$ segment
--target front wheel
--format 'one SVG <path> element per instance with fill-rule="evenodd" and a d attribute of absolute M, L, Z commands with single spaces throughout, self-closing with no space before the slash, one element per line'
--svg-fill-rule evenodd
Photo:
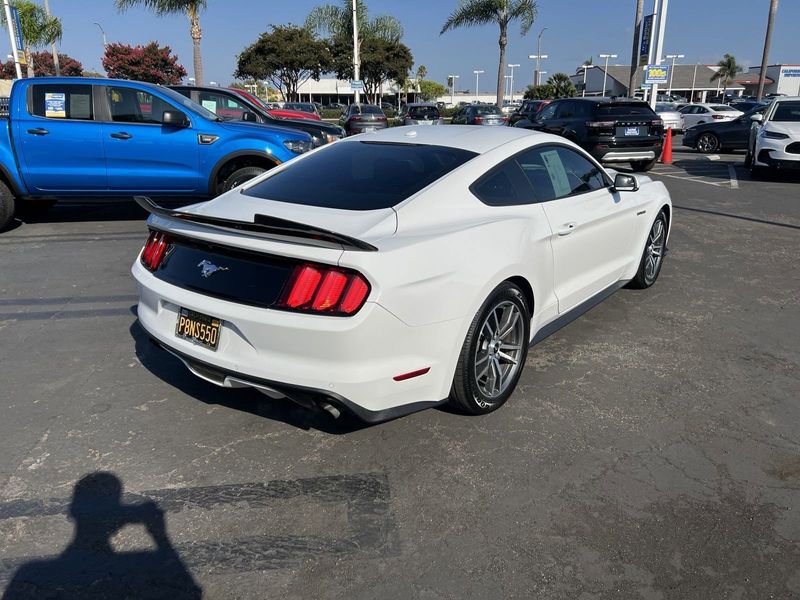
<path fill-rule="evenodd" d="M 227 179 L 223 182 L 223 192 L 226 192 L 260 175 L 266 171 L 263 167 L 249 166 L 238 169 L 230 174 Z"/>
<path fill-rule="evenodd" d="M 645 172 L 651 170 L 656 163 L 656 158 L 651 160 L 645 160 L 631 161 L 630 165 L 633 171 L 638 172 Z"/>
<path fill-rule="evenodd" d="M 655 220 L 648 235 L 647 239 L 637 272 L 634 278 L 631 282 L 631 287 L 642 289 L 652 286 L 658 278 L 663 262 L 664 255 L 666 250 L 667 228 L 667 219 L 665 214 L 662 210 Z"/>
<path fill-rule="evenodd" d="M 719 139 L 715 134 L 708 132 L 701 134 L 697 140 L 696 147 L 699 152 L 705 154 L 713 153 L 718 151 L 720 147 L 720 143 Z"/>
<path fill-rule="evenodd" d="M 16 200 L 10 189 L 0 180 L 0 231 L 4 230 L 11 222 L 15 213 Z"/>
<path fill-rule="evenodd" d="M 519 287 L 509 282 L 505 282 L 494 290 L 473 319 L 460 353 L 450 395 L 450 403 L 465 413 L 476 415 L 492 412 L 504 404 L 515 389 L 527 356 L 530 326 L 530 313 L 523 294 Z"/>

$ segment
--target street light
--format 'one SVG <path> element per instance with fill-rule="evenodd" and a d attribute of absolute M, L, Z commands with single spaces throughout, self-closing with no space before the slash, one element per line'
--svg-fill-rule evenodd
<path fill-rule="evenodd" d="M 537 55 L 529 55 L 528 59 L 533 59 L 537 61 L 536 64 L 536 68 L 534 72 L 534 85 L 539 85 L 541 80 L 540 65 L 540 61 L 543 59 L 547 59 L 548 55 L 535 54 Z"/>
<path fill-rule="evenodd" d="M 511 69 L 510 82 L 510 101 L 513 102 L 514 97 L 513 82 L 514 68 L 519 67 L 520 67 L 520 64 L 508 64 L 507 67 Z"/>
<path fill-rule="evenodd" d="M 504 99 L 508 94 L 508 88 L 509 80 L 511 79 L 511 75 L 504 75 L 504 95 L 503 93 Z"/>
<path fill-rule="evenodd" d="M 540 67 L 540 60 L 543 58 L 547 58 L 547 55 L 541 55 L 541 37 L 544 32 L 549 28 L 545 27 L 540 32 L 537 37 L 537 51 L 535 56 L 537 61 L 536 70 L 534 76 L 534 85 L 539 85 L 541 80 Z"/>
<path fill-rule="evenodd" d="M 609 58 L 617 58 L 617 54 L 599 54 L 599 57 L 605 59 L 604 77 L 603 82 L 603 91 L 602 96 L 605 97 L 606 93 L 607 72 L 608 62 Z"/>
<path fill-rule="evenodd" d="M 583 65 L 583 84 L 582 97 L 585 97 L 585 94 L 587 82 L 587 70 L 595 67 L 595 65 Z"/>
<path fill-rule="evenodd" d="M 454 95 L 455 79 L 457 79 L 461 76 L 457 75 L 452 75 L 452 74 L 447 76 L 451 84 L 451 105 L 454 105 Z"/>
<path fill-rule="evenodd" d="M 675 58 L 685 58 L 685 55 L 681 54 L 674 54 L 672 55 L 666 55 L 665 59 L 672 59 L 672 65 L 670 71 L 668 95 L 671 95 L 672 91 L 672 85 L 673 77 L 675 66 Z"/>
<path fill-rule="evenodd" d="M 476 76 L 476 89 L 475 100 L 477 104 L 479 100 L 479 75 L 484 73 L 486 71 L 482 70 L 474 70 L 473 72 Z"/>
<path fill-rule="evenodd" d="M 106 33 L 100 23 L 96 22 L 92 23 L 97 26 L 101 32 L 102 33 L 103 43 L 104 48 L 107 47 Z"/>

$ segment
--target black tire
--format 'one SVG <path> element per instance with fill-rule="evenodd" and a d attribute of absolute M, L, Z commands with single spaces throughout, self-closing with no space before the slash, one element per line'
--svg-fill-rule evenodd
<path fill-rule="evenodd" d="M 222 185 L 222 191 L 226 192 L 243 183 L 264 173 L 266 169 L 262 167 L 252 166 L 247 166 L 239 169 L 230 174 L 224 181 Z"/>
<path fill-rule="evenodd" d="M 719 151 L 721 146 L 718 136 L 711 132 L 705 132 L 698 136 L 695 146 L 698 151 L 703 154 L 711 154 Z"/>
<path fill-rule="evenodd" d="M 493 291 L 476 314 L 471 324 L 461 350 L 449 398 L 452 405 L 462 412 L 473 415 L 486 414 L 495 410 L 504 404 L 514 391 L 524 366 L 528 350 L 530 327 L 530 310 L 521 289 L 510 282 L 504 282 Z M 489 384 L 490 376 L 497 393 L 492 395 L 486 393 L 486 388 Z M 487 336 L 487 332 L 491 333 L 494 324 L 495 337 Z M 499 329 L 508 326 L 504 336 Z M 498 376 L 506 366 L 505 375 L 499 375 L 499 387 Z M 511 346 L 520 346 L 512 351 Z M 485 358 L 479 357 L 479 353 L 484 354 Z M 501 316 L 497 317 L 498 310 Z"/>
<path fill-rule="evenodd" d="M 653 285 L 659 276 L 666 250 L 666 240 L 668 232 L 668 224 L 665 212 L 662 210 L 654 221 L 648 234 L 637 271 L 636 275 L 631 281 L 629 287 L 637 289 L 646 289 Z M 650 263 L 650 259 L 653 259 L 655 255 L 654 251 L 657 251 L 657 260 L 654 264 Z M 660 249 L 657 247 L 660 243 Z"/>
<path fill-rule="evenodd" d="M 633 171 L 638 172 L 645 172 L 651 170 L 656 163 L 656 158 L 651 160 L 645 160 L 631 161 L 630 165 Z"/>
<path fill-rule="evenodd" d="M 0 181 L 0 231 L 2 231 L 12 222 L 15 212 L 16 198 L 6 184 Z"/>

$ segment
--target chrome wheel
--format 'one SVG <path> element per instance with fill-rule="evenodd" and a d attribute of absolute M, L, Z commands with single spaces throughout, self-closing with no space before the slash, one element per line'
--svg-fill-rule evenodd
<path fill-rule="evenodd" d="M 515 303 L 506 300 L 499 303 L 492 308 L 482 324 L 474 358 L 474 375 L 477 386 L 483 398 L 474 398 L 481 407 L 492 406 L 494 400 L 503 394 L 515 379 L 516 374 L 521 367 L 520 363 L 524 354 L 523 349 L 525 342 L 525 326 L 523 316 L 519 308 Z"/>
<path fill-rule="evenodd" d="M 662 259 L 665 245 L 665 226 L 663 218 L 659 217 L 654 223 L 650 233 L 645 251 L 645 257 L 644 272 L 646 280 L 649 282 L 653 281 L 657 276 Z"/>
<path fill-rule="evenodd" d="M 719 145 L 717 138 L 714 134 L 708 133 L 704 133 L 698 138 L 697 143 L 697 149 L 702 153 L 711 153 L 717 150 Z"/>

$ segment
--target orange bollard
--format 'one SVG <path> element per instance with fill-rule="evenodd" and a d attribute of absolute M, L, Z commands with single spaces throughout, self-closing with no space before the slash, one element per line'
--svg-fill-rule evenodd
<path fill-rule="evenodd" d="M 672 164 L 672 139 L 671 128 L 668 128 L 665 135 L 664 144 L 661 157 L 660 162 L 664 164 Z"/>

